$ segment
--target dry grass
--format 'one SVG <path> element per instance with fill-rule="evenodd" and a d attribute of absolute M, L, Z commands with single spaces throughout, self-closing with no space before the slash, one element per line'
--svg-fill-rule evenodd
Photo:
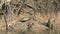
<path fill-rule="evenodd" d="M 10 4 L 7 5 L 10 7 L 8 8 L 8 15 L 5 15 L 5 16 L 3 15 L 0 16 L 1 19 L 0 19 L 0 30 L 4 30 L 2 31 L 1 34 L 7 33 L 6 32 L 2 33 L 4 31 L 6 30 L 6 22 L 8 25 L 7 26 L 8 26 L 8 33 L 7 34 L 59 34 L 59 32 L 60 32 L 59 29 L 60 29 L 59 25 L 60 26 L 60 13 L 59 13 L 56 16 L 54 12 L 54 7 L 52 7 L 52 4 L 50 3 L 51 1 L 50 2 L 48 1 L 48 6 L 46 7 L 46 1 L 43 0 L 38 0 L 37 2 L 33 0 L 26 0 L 25 2 L 24 0 L 11 0 L 10 2 L 12 2 Z M 47 23 L 50 18 L 50 23 L 53 24 L 53 30 L 49 29 L 48 27 L 45 26 L 45 25 L 43 25 L 41 23 Z M 25 17 L 30 17 L 30 20 L 27 21 L 25 22 L 20 22 L 20 20 L 22 20 L 23 18 L 25 18 Z M 29 28 L 30 29 L 30 31 L 28 31 L 28 27 L 29 27 L 28 24 L 30 24 L 30 28 Z M 18 12 L 21 11 L 20 14 L 18 15 Z M 2 10 L 2 12 L 5 12 L 2 10 L 2 7 L 0 8 Z M 27 6 L 24 5 L 24 4 L 27 4 Z M 0 4 L 2 6 L 3 3 Z M 6 19 L 3 18 L 5 17 Z M 41 6 L 39 7 L 39 6 Z M 22 7 L 23 6 L 23 7 Z M 52 7 L 52 8 L 51 7 Z M 53 8 L 53 9 L 52 8 Z M 0 11 L 1 12 L 1 11 Z M 47 11 L 47 12 L 46 12 Z M 46 13 L 47 13 L 47 14 Z"/>

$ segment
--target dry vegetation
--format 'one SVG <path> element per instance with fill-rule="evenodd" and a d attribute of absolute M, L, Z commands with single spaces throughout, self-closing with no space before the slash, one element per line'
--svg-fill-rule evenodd
<path fill-rule="evenodd" d="M 59 34 L 60 32 L 60 0 L 0 0 L 0 34 Z"/>

